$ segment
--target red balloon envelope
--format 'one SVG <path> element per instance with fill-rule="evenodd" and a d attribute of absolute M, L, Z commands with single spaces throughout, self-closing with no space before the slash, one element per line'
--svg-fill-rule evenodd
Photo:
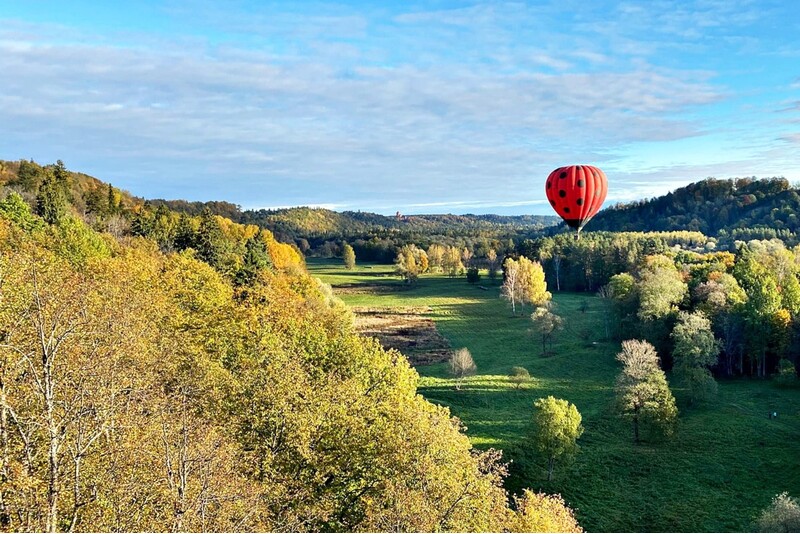
<path fill-rule="evenodd" d="M 570 227 L 577 229 L 578 234 L 583 227 L 600 209 L 606 197 L 607 191 L 607 179 L 603 171 L 596 167 L 585 165 L 574 165 L 556 169 L 548 176 L 545 187 L 547 197 L 552 207 L 564 220 Z"/>

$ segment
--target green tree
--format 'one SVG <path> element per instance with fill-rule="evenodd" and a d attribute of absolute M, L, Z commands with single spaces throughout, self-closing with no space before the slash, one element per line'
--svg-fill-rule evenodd
<path fill-rule="evenodd" d="M 632 421 L 635 441 L 640 442 L 640 424 L 644 423 L 667 436 L 671 434 L 678 414 L 674 398 L 669 388 L 664 372 L 660 369 L 658 356 L 653 346 L 646 341 L 628 340 L 622 342 L 622 350 L 617 356 L 617 360 L 623 364 L 623 368 L 617 378 L 615 389 L 618 409 L 622 416 Z"/>
<path fill-rule="evenodd" d="M 195 246 L 195 228 L 192 223 L 191 219 L 186 213 L 181 213 L 178 219 L 174 240 L 174 247 L 178 252 Z"/>
<path fill-rule="evenodd" d="M 20 160 L 19 167 L 16 179 L 9 183 L 12 185 L 16 185 L 21 187 L 27 191 L 37 191 L 44 175 L 44 172 L 41 166 L 32 161 Z"/>
<path fill-rule="evenodd" d="M 63 218 L 66 213 L 66 206 L 67 202 L 61 185 L 57 181 L 51 170 L 45 173 L 36 198 L 36 214 L 43 218 L 48 224 L 56 224 Z"/>
<path fill-rule="evenodd" d="M 478 267 L 470 267 L 467 271 L 466 276 L 468 283 L 473 284 L 477 284 L 480 280 L 480 275 Z"/>
<path fill-rule="evenodd" d="M 342 254 L 345 267 L 349 270 L 353 270 L 356 265 L 356 256 L 353 248 L 349 243 L 344 243 L 343 248 Z"/>
<path fill-rule="evenodd" d="M 242 261 L 242 265 L 236 275 L 236 282 L 240 285 L 250 285 L 256 277 L 259 271 L 270 268 L 272 264 L 270 255 L 266 245 L 260 234 L 257 234 L 246 241 L 245 246 L 245 252 Z"/>
<path fill-rule="evenodd" d="M 0 202 L 0 215 L 4 216 L 25 230 L 31 231 L 43 227 L 41 219 L 34 217 L 28 205 L 18 193 L 12 191 L 7 197 Z"/>
<path fill-rule="evenodd" d="M 576 407 L 567 401 L 549 396 L 535 401 L 531 438 L 533 445 L 537 452 L 546 459 L 547 467 L 547 480 L 551 481 L 556 461 L 570 459 L 580 450 L 576 442 L 584 431 L 581 422 L 582 418 Z"/>
<path fill-rule="evenodd" d="M 739 250 L 739 254 L 732 273 L 748 297 L 742 308 L 742 316 L 744 317 L 747 343 L 750 352 L 754 357 L 751 361 L 751 367 L 755 367 L 754 374 L 760 377 L 766 376 L 767 372 L 766 365 L 767 353 L 771 345 L 776 345 L 782 329 L 779 321 L 775 321 L 776 316 L 781 309 L 781 297 L 778 287 L 778 282 L 776 273 L 768 269 L 755 253 L 745 244 Z"/>
<path fill-rule="evenodd" d="M 218 268 L 222 266 L 225 247 L 225 241 L 222 229 L 215 215 L 206 207 L 201 214 L 199 227 L 196 235 L 195 246 L 199 258 L 213 267 Z"/>
<path fill-rule="evenodd" d="M 681 381 L 689 387 L 690 393 L 690 402 L 706 399 L 716 394 L 717 385 L 710 372 L 709 368 L 716 364 L 720 349 L 720 344 L 715 338 L 712 330 L 710 321 L 703 312 L 698 311 L 693 313 L 679 312 L 677 323 L 674 328 L 671 335 L 674 345 L 673 353 L 674 363 L 674 371 Z"/>
<path fill-rule="evenodd" d="M 688 289 L 672 260 L 665 256 L 649 256 L 641 273 L 638 284 L 639 304 L 639 318 L 644 321 L 659 320 L 675 312 L 679 303 L 683 300 L 687 293 Z"/>
<path fill-rule="evenodd" d="M 108 185 L 106 198 L 107 212 L 109 215 L 113 215 L 119 212 L 119 200 L 117 195 L 114 189 L 110 183 Z"/>

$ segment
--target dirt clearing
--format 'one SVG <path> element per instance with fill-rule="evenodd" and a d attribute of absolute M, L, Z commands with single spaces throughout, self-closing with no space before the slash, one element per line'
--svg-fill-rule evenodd
<path fill-rule="evenodd" d="M 378 338 L 383 347 L 396 349 L 403 353 L 414 366 L 431 364 L 446 361 L 451 354 L 450 342 L 437 331 L 434 321 L 425 316 L 433 311 L 430 307 L 393 307 L 389 308 L 371 307 L 352 307 L 356 318 L 355 323 L 358 332 L 364 335 Z"/>

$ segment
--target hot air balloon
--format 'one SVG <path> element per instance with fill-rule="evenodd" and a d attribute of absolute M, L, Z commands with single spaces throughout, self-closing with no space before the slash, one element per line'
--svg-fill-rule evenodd
<path fill-rule="evenodd" d="M 600 209 L 606 197 L 607 191 L 607 179 L 603 171 L 596 167 L 587 165 L 574 165 L 556 169 L 548 176 L 545 187 L 547 197 L 551 205 L 558 215 L 563 218 L 567 225 L 577 230 L 576 239 L 579 239 L 581 229 Z"/>

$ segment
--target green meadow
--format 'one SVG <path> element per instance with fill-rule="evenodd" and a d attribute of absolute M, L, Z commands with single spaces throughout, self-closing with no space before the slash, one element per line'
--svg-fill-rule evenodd
<path fill-rule="evenodd" d="M 461 389 L 457 391 L 444 363 L 418 367 L 421 394 L 432 402 L 448 407 L 465 425 L 468 436 L 477 448 L 501 448 L 512 472 L 506 485 L 511 492 L 527 487 L 560 494 L 575 510 L 583 528 L 590 531 L 751 531 L 753 520 L 775 494 L 785 491 L 800 496 L 800 389 L 778 387 L 769 380 L 740 379 L 720 382 L 718 398 L 701 406 L 688 406 L 682 390 L 673 386 L 680 413 L 678 429 L 671 438 L 634 444 L 631 426 L 614 414 L 614 381 L 620 365 L 614 360 L 620 345 L 605 339 L 604 312 L 599 300 L 591 294 L 554 293 L 555 311 L 565 319 L 566 327 L 555 339 L 553 353 L 543 358 L 540 341 L 531 331 L 530 308 L 522 316 L 512 317 L 510 307 L 499 295 L 499 284 L 483 277 L 479 287 L 470 285 L 464 279 L 425 274 L 413 288 L 406 287 L 387 265 L 362 265 L 348 272 L 338 260 L 308 260 L 311 273 L 340 291 L 347 305 L 376 307 L 427 306 L 439 332 L 449 340 L 453 348 L 468 347 L 475 361 L 478 374 L 465 380 Z M 526 446 L 525 439 L 534 400 L 549 394 L 573 402 L 582 415 L 585 431 L 579 442 L 581 450 L 572 465 L 557 465 L 554 479 L 548 483 L 542 466 Z M 508 378 L 512 366 L 526 367 L 533 379 L 518 389 Z M 778 418 L 769 419 L 769 411 L 778 411 Z M 361 292 L 341 290 L 361 286 Z"/>

